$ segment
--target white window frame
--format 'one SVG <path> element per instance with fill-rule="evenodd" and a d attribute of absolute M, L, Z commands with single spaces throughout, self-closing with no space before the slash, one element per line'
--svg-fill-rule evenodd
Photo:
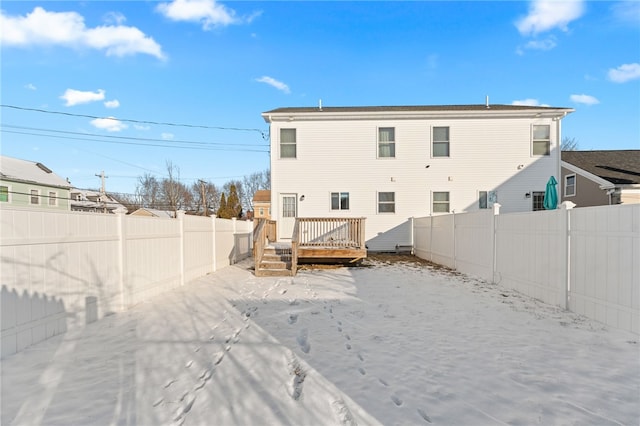
<path fill-rule="evenodd" d="M 350 193 L 347 191 L 336 191 L 330 193 L 330 210 L 333 211 L 346 211 L 350 210 Z M 338 200 L 338 208 L 334 208 L 333 206 L 333 202 L 334 194 L 337 194 Z M 347 207 L 343 209 L 342 205 L 343 195 L 346 195 L 346 201 Z"/>
<path fill-rule="evenodd" d="M 450 191 L 432 191 L 431 200 L 432 212 L 435 213 L 451 213 L 451 195 Z M 447 200 L 445 201 L 438 200 L 437 202 L 435 199 L 435 195 L 437 194 L 447 194 Z M 436 211 L 435 206 L 437 205 L 446 205 L 447 207 L 446 211 Z"/>
<path fill-rule="evenodd" d="M 531 155 L 537 157 L 543 157 L 550 156 L 551 152 L 551 126 L 547 124 L 534 124 L 531 128 Z M 537 127 L 548 127 L 548 139 L 536 139 L 535 136 Z M 540 144 L 545 142 L 546 146 L 546 153 L 542 154 L 536 152 L 536 144 Z"/>
<path fill-rule="evenodd" d="M 11 203 L 12 199 L 11 194 L 11 186 L 7 185 L 0 185 L 0 187 L 6 188 L 7 190 L 7 201 L 0 201 L 1 202 Z"/>
<path fill-rule="evenodd" d="M 29 194 L 29 205 L 40 205 L 40 190 L 38 189 L 30 189 Z M 34 203 L 34 197 L 37 202 Z"/>
<path fill-rule="evenodd" d="M 575 174 L 569 174 L 564 176 L 564 196 L 567 197 L 572 197 L 576 195 L 577 191 L 577 175 Z M 568 185 L 569 178 L 573 178 L 573 185 Z M 570 194 L 568 190 L 570 188 L 574 189 L 573 190 Z"/>
<path fill-rule="evenodd" d="M 58 193 L 55 191 L 48 191 L 48 206 L 53 207 L 57 206 L 58 204 Z M 52 195 L 53 193 L 53 197 Z"/>
<path fill-rule="evenodd" d="M 380 214 L 395 214 L 396 212 L 396 199 L 395 195 L 396 195 L 395 191 L 379 191 L 376 195 L 376 199 L 377 213 Z M 381 201 L 380 199 L 380 195 L 383 194 L 393 194 L 393 200 L 391 201 Z M 380 211 L 380 206 L 382 205 L 391 205 L 392 207 L 392 211 Z"/>
<path fill-rule="evenodd" d="M 297 128 L 279 128 L 279 147 L 280 159 L 297 159 Z M 282 135 L 285 130 L 293 131 L 294 137 L 294 142 L 288 142 L 282 143 Z M 294 146 L 294 156 L 283 156 L 282 149 L 283 145 L 290 146 Z"/>
<path fill-rule="evenodd" d="M 376 147 L 377 158 L 396 158 L 396 127 L 387 126 L 385 127 L 378 127 L 377 129 L 376 138 L 377 142 Z M 380 132 L 384 129 L 393 129 L 393 140 L 389 141 L 381 142 L 380 139 Z M 385 156 L 381 155 L 380 151 L 381 143 L 391 146 L 393 155 Z"/>
<path fill-rule="evenodd" d="M 450 126 L 432 126 L 431 131 L 431 158 L 451 158 L 451 153 L 450 149 L 451 147 L 451 130 Z M 447 128 L 448 137 L 446 141 L 435 141 L 435 130 L 440 128 Z M 446 144 L 447 150 L 447 155 L 435 155 L 435 149 L 436 144 L 441 145 Z"/>

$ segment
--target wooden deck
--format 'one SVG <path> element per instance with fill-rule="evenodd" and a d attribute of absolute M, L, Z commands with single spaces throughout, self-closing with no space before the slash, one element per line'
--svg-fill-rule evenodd
<path fill-rule="evenodd" d="M 289 251 L 282 243 L 274 244 L 276 222 L 260 220 L 254 230 L 254 248 L 255 272 L 257 276 L 272 275 L 296 275 L 298 263 L 308 263 L 317 261 L 332 262 L 354 262 L 365 258 L 367 254 L 365 242 L 365 218 L 296 218 Z"/>

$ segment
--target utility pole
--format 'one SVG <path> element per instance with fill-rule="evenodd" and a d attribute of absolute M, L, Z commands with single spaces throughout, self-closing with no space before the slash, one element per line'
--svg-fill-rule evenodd
<path fill-rule="evenodd" d="M 208 212 L 206 198 L 205 186 L 205 182 L 203 180 L 199 180 L 201 192 L 201 196 L 202 202 L 203 212 L 204 216 L 208 216 Z"/>
<path fill-rule="evenodd" d="M 103 206 L 103 213 L 107 213 L 105 196 L 106 198 L 105 178 L 109 177 L 104 175 L 106 174 L 102 170 L 100 174 L 96 174 L 94 175 L 101 178 L 101 188 L 100 195 L 101 193 L 100 199 Z"/>

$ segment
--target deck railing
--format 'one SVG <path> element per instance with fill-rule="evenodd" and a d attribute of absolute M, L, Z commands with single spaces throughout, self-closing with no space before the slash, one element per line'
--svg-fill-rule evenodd
<path fill-rule="evenodd" d="M 296 218 L 297 236 L 297 241 L 300 247 L 352 248 L 359 249 L 365 247 L 365 235 L 364 228 L 365 218 Z"/>

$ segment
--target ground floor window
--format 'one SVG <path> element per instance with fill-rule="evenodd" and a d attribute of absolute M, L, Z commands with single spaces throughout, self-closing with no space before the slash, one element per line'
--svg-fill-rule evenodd
<path fill-rule="evenodd" d="M 0 202 L 8 202 L 9 200 L 9 188 L 6 186 L 0 186 Z"/>
<path fill-rule="evenodd" d="M 435 213 L 448 213 L 450 210 L 450 201 L 449 192 L 433 192 L 433 206 L 432 211 Z"/>
<path fill-rule="evenodd" d="M 378 192 L 378 213 L 395 213 L 395 192 Z"/>
<path fill-rule="evenodd" d="M 349 192 L 331 192 L 331 210 L 349 210 Z"/>
<path fill-rule="evenodd" d="M 536 211 L 545 210 L 544 205 L 544 200 L 545 192 L 532 192 L 533 211 Z"/>

